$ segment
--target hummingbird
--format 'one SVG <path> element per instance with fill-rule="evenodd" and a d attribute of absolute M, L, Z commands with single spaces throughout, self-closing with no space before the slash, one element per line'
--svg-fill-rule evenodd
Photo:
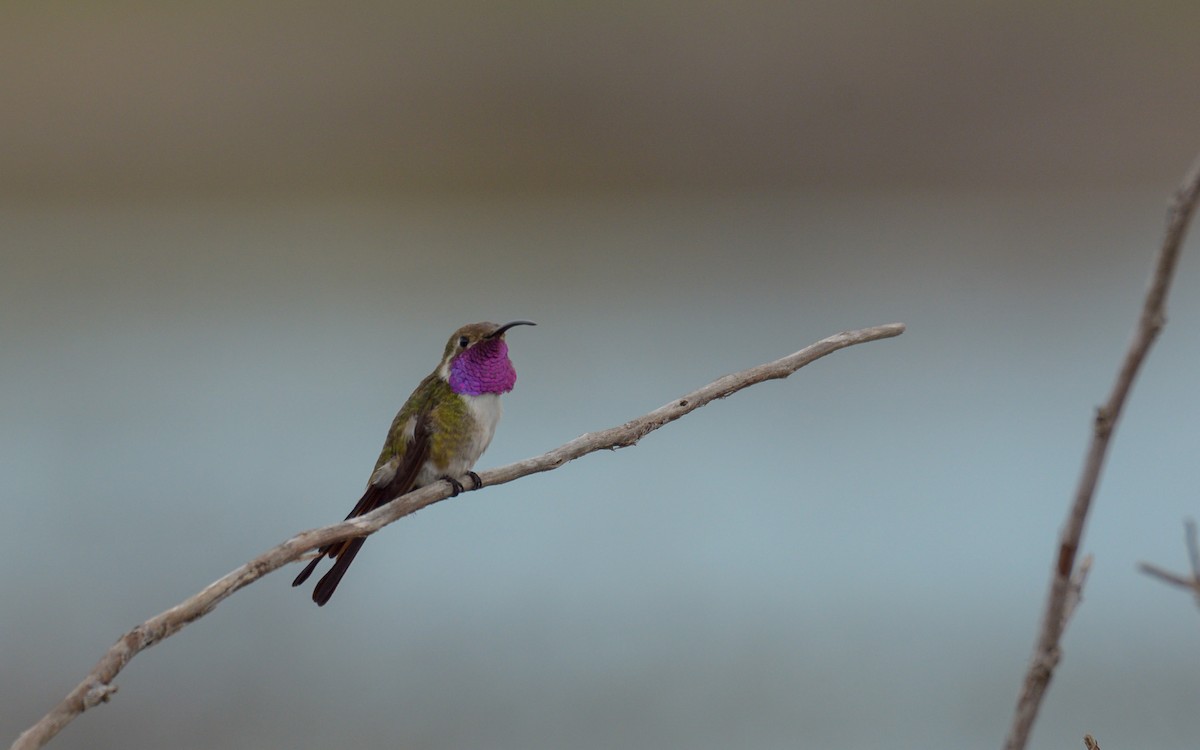
<path fill-rule="evenodd" d="M 524 319 L 500 325 L 488 322 L 469 324 L 456 330 L 447 343 L 438 367 L 420 382 L 395 416 L 365 491 L 346 519 L 364 515 L 399 496 L 442 479 L 450 484 L 453 497 L 465 489 L 456 477 L 467 475 L 472 479 L 472 490 L 481 488 L 482 482 L 472 467 L 489 445 L 502 412 L 500 395 L 512 390 L 517 376 L 508 355 L 505 333 L 515 326 L 537 324 Z M 327 603 L 366 539 L 365 535 L 323 546 L 293 582 L 293 586 L 303 585 L 326 555 L 336 561 L 315 586 L 312 597 L 319 607 Z"/>

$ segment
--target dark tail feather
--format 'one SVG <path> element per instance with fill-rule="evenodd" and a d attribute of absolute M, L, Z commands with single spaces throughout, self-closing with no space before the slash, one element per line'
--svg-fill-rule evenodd
<path fill-rule="evenodd" d="M 347 541 L 357 543 L 351 554 L 346 542 L 337 542 L 319 548 L 316 557 L 312 559 L 293 581 L 291 586 L 296 587 L 306 582 L 325 556 L 339 558 L 332 569 L 321 580 L 313 597 L 321 606 L 329 599 L 357 550 L 365 540 L 364 537 Z M 353 510 L 345 519 L 348 520 L 371 511 L 387 498 L 386 491 L 376 487 L 369 487 Z M 327 593 L 323 595 L 323 600 L 317 597 L 327 579 Z M 351 558 L 342 563 L 340 561 L 349 553 Z M 330 580 L 336 571 L 337 576 Z"/>
<path fill-rule="evenodd" d="M 315 570 L 320 561 L 327 555 L 332 556 L 336 555 L 336 549 L 340 547 L 340 544 L 330 544 L 319 548 L 317 554 L 293 581 L 292 586 L 295 587 L 304 583 L 311 575 Z"/>
<path fill-rule="evenodd" d="M 318 582 L 313 591 L 312 599 L 319 606 L 323 606 L 329 601 L 349 566 L 366 540 L 364 536 L 346 541 L 345 546 L 330 569 Z M 311 571 L 307 569 L 301 575 L 306 578 Z M 316 567 L 311 562 L 309 567 Z"/>
<path fill-rule="evenodd" d="M 402 495 L 413 489 L 419 472 L 429 457 L 431 450 L 429 412 L 425 411 L 417 417 L 413 430 L 413 437 L 406 446 L 401 463 L 391 481 L 385 486 L 369 485 L 361 498 L 348 515 L 346 520 L 366 514 L 395 497 Z M 293 581 L 293 586 L 300 586 L 312 575 L 320 561 L 327 555 L 336 559 L 332 567 L 317 583 L 312 598 L 320 607 L 328 602 L 354 558 L 365 541 L 367 537 L 357 537 L 345 541 L 324 546 Z"/>
<path fill-rule="evenodd" d="M 293 581 L 291 586 L 296 587 L 302 585 L 311 575 L 315 570 L 317 566 L 324 556 L 323 554 L 319 554 L 319 555 L 309 562 L 309 563 Z"/>

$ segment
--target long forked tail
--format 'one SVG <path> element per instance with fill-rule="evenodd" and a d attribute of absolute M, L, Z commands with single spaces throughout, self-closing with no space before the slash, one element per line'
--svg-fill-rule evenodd
<path fill-rule="evenodd" d="M 328 602 L 348 568 L 366 540 L 366 537 L 357 537 L 332 546 L 328 549 L 320 548 L 319 555 L 310 562 L 293 581 L 292 586 L 298 586 L 304 583 L 312 574 L 321 560 L 327 555 L 336 558 L 334 565 L 318 582 L 314 590 L 312 598 L 320 607 Z"/>
<path fill-rule="evenodd" d="M 429 438 L 430 432 L 428 414 L 424 413 L 418 417 L 413 436 L 406 449 L 400 465 L 390 481 L 383 485 L 370 484 L 355 506 L 347 516 L 346 520 L 367 514 L 394 498 L 411 490 L 422 467 L 428 459 L 431 446 Z M 322 606 L 329 601 L 349 566 L 366 540 L 364 535 L 320 547 L 317 556 L 309 562 L 292 583 L 293 587 L 303 585 L 326 556 L 336 558 L 332 567 L 318 582 L 311 597 L 318 606 Z"/>
<path fill-rule="evenodd" d="M 305 583 L 326 556 L 336 558 L 333 568 L 319 581 L 313 596 L 314 601 L 322 606 L 328 601 L 340 580 L 359 549 L 365 541 L 365 536 L 325 545 L 318 549 L 318 553 L 291 583 L 294 588 Z M 370 486 L 356 505 L 347 516 L 346 520 L 368 513 L 390 498 L 386 495 L 387 489 L 374 486 Z"/>

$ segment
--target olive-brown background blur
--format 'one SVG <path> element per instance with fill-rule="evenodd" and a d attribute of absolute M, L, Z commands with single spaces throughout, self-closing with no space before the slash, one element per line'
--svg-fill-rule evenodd
<path fill-rule="evenodd" d="M 274 574 L 129 666 L 113 703 L 79 718 L 54 747 L 757 748 L 995 748 L 1003 738 L 1038 619 L 1056 531 L 1077 473 L 1092 409 L 1105 393 L 1134 321 L 1168 196 L 1200 145 L 1200 4 L 924 2 L 904 3 L 206 3 L 11 3 L 0 11 L 0 730 L 11 739 L 69 690 L 119 634 L 296 531 L 340 519 L 359 494 L 391 416 L 461 322 L 532 317 L 540 325 L 509 336 L 520 378 L 484 467 L 527 456 L 647 410 L 718 375 L 779 356 L 839 329 L 904 320 L 904 337 L 854 349 L 710 407 L 626 450 L 449 502 L 404 521 L 372 539 L 330 606 L 319 610 Z M 1190 242 L 1164 333 L 1122 423 L 1085 545 L 1098 558 L 1032 746 L 1073 747 L 1090 731 L 1107 747 L 1195 747 L 1198 617 L 1187 597 L 1135 573 L 1139 558 L 1184 568 L 1179 519 L 1198 511 L 1196 445 L 1200 263 Z"/>

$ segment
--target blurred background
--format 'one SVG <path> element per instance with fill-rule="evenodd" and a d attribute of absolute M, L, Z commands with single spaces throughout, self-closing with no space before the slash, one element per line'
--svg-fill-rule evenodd
<path fill-rule="evenodd" d="M 1078 474 L 1093 410 L 1107 392 L 1135 321 L 1170 195 L 1200 147 L 1198 3 L 916 2 L 909 3 L 297 3 L 7 3 L 0 16 L 0 732 L 8 742 L 67 693 L 121 633 L 298 531 L 340 520 L 360 494 L 392 416 L 460 323 L 533 318 L 508 338 L 520 378 L 482 469 L 521 459 L 645 412 L 720 375 L 779 357 L 836 331 L 903 320 L 903 337 L 853 348 L 708 407 L 620 452 L 591 455 L 559 470 L 442 503 L 388 528 L 372 539 L 327 608 L 288 586 L 296 566 L 267 577 L 128 667 L 112 704 L 79 717 L 53 748 L 866 748 L 999 747 L 1005 734 L 1041 613 L 1055 538 Z M 1196 447 L 1200 248 L 1192 240 L 1181 261 L 1167 327 L 1138 382 L 1113 448 L 1084 545 L 1097 558 L 1031 747 L 1077 748 L 1088 731 L 1105 747 L 1193 748 L 1200 733 L 1200 615 L 1186 595 L 1136 573 L 1138 559 L 1186 570 L 1181 519 L 1200 512 Z"/>

